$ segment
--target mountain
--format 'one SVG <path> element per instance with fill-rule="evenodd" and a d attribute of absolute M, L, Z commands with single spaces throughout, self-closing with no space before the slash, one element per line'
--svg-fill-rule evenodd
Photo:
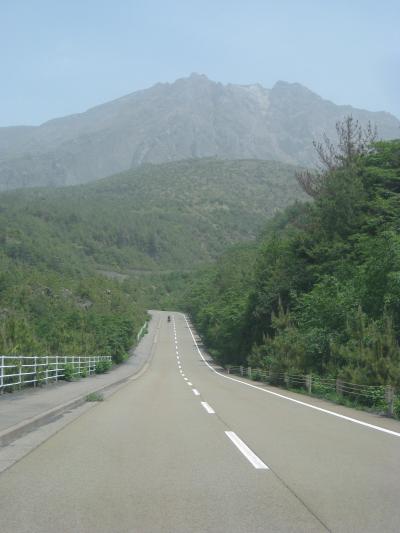
<path fill-rule="evenodd" d="M 278 82 L 271 90 L 258 85 L 225 85 L 210 80 L 204 75 L 195 74 L 172 83 L 160 83 L 148 89 L 139 91 L 81 113 L 49 121 L 37 127 L 24 126 L 0 128 L 0 190 L 34 186 L 60 186 L 90 182 L 147 163 L 158 163 L 192 158 L 215 157 L 223 159 L 256 159 L 273 160 L 306 166 L 314 164 L 312 140 L 319 139 L 324 131 L 333 138 L 335 122 L 350 113 L 364 124 L 369 121 L 377 125 L 380 138 L 386 139 L 399 137 L 400 122 L 394 116 L 384 112 L 371 112 L 333 104 L 297 83 Z"/>

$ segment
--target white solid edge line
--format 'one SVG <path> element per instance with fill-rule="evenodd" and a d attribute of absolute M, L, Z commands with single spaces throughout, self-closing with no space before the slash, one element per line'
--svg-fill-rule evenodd
<path fill-rule="evenodd" d="M 184 317 L 187 325 L 199 354 L 207 366 L 216 374 L 226 379 L 233 381 L 274 396 L 287 400 L 302 406 L 307 407 L 320 412 L 366 427 L 378 431 L 398 437 L 400 437 L 400 432 L 398 432 L 378 426 L 344 415 L 295 399 L 269 390 L 243 381 L 239 379 L 224 375 L 213 368 L 205 359 L 197 344 L 191 329 L 185 315 Z"/>
<path fill-rule="evenodd" d="M 269 468 L 250 448 L 232 431 L 225 431 L 225 433 L 228 437 L 239 450 L 256 469 L 262 469 L 269 470 Z"/>
<path fill-rule="evenodd" d="M 207 412 L 207 413 L 211 414 L 215 414 L 215 412 L 207 402 L 201 402 L 201 404 L 203 407 Z"/>
<path fill-rule="evenodd" d="M 192 393 L 193 392 L 195 396 L 199 396 L 200 394 L 198 390 L 196 389 L 192 389 Z"/>

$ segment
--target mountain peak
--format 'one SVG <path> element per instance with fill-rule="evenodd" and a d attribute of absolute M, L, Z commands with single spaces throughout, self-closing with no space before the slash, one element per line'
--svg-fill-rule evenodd
<path fill-rule="evenodd" d="M 189 77 L 189 79 L 197 80 L 210 81 L 211 81 L 205 74 L 201 74 L 196 72 L 192 72 Z"/>
<path fill-rule="evenodd" d="M 272 91 L 278 92 L 283 92 L 295 94 L 300 94 L 312 96 L 320 98 L 320 96 L 315 93 L 305 86 L 297 82 L 290 82 L 279 80 L 274 85 L 272 88 Z"/>
<path fill-rule="evenodd" d="M 217 83 L 211 80 L 204 74 L 196 73 L 197 72 L 192 72 L 189 76 L 183 77 L 176 80 L 172 85 L 177 84 L 175 83 L 182 84 L 180 83 L 197 84 L 213 84 Z"/>

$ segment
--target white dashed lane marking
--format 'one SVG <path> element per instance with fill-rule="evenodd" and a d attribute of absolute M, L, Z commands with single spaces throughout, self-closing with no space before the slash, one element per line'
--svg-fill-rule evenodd
<path fill-rule="evenodd" d="M 210 414 L 215 414 L 215 412 L 213 408 L 206 402 L 201 402 L 201 404 L 206 411 Z"/>

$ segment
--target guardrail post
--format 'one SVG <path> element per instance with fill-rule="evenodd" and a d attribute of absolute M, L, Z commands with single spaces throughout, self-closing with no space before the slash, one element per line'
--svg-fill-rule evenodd
<path fill-rule="evenodd" d="M 393 386 L 389 385 L 388 384 L 385 388 L 385 399 L 387 403 L 387 415 L 392 418 L 394 411 L 394 390 Z"/>
<path fill-rule="evenodd" d="M 286 387 L 289 387 L 289 375 L 286 371 L 284 374 L 284 382 Z"/>
<path fill-rule="evenodd" d="M 338 379 L 336 379 L 335 388 L 336 392 L 338 395 L 342 395 L 343 384 L 342 380 Z"/>
<path fill-rule="evenodd" d="M 229 365 L 226 366 L 227 372 L 229 374 L 230 374 L 230 370 L 231 366 Z"/>
<path fill-rule="evenodd" d="M 49 358 L 47 355 L 46 358 L 46 370 L 45 372 L 46 377 L 45 379 L 47 385 L 48 383 L 49 376 L 48 369 Z"/>
<path fill-rule="evenodd" d="M 1 356 L 1 360 L 0 377 L 0 394 L 3 393 L 4 375 L 4 356 L 5 355 Z"/>
<path fill-rule="evenodd" d="M 310 395 L 312 392 L 312 376 L 313 375 L 309 374 L 305 376 L 305 382 L 307 390 L 307 391 Z"/>
<path fill-rule="evenodd" d="M 240 366 L 240 373 L 242 377 L 244 373 L 243 366 Z"/>
<path fill-rule="evenodd" d="M 248 373 L 248 378 L 251 379 L 252 379 L 252 367 L 248 367 L 247 371 Z"/>
<path fill-rule="evenodd" d="M 58 381 L 58 356 L 55 356 L 55 379 L 57 383 Z"/>

